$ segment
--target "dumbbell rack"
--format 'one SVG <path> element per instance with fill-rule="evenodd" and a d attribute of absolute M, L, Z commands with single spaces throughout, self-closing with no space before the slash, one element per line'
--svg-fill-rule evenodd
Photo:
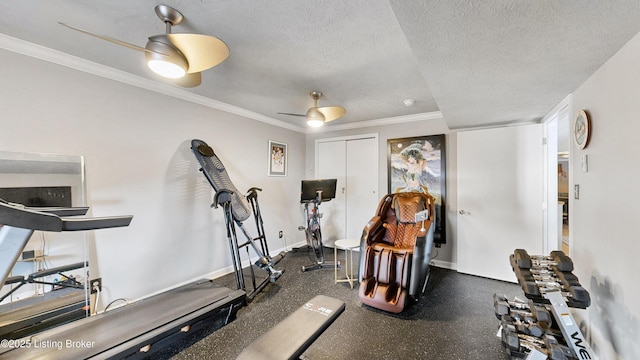
<path fill-rule="evenodd" d="M 597 359 L 597 356 L 584 337 L 569 309 L 570 307 L 586 309 L 590 304 L 589 292 L 581 286 L 577 278 L 573 273 L 573 261 L 561 251 L 552 251 L 549 256 L 530 256 L 524 249 L 516 249 L 510 257 L 510 261 L 519 283 L 529 301 L 525 303 L 521 301 L 511 302 L 504 297 L 494 296 L 496 315 L 501 321 L 500 334 L 504 346 L 511 358 L 522 358 L 529 360 Z"/>

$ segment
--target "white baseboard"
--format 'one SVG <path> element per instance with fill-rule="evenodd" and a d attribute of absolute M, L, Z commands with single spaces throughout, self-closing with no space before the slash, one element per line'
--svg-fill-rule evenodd
<path fill-rule="evenodd" d="M 284 248 L 281 248 L 275 251 L 274 253 L 279 253 L 280 251 L 284 251 L 288 252 L 294 250 L 292 249 L 302 247 L 307 245 L 306 241 L 299 241 L 299 242 L 292 244 L 288 245 Z"/>
<path fill-rule="evenodd" d="M 435 259 L 431 261 L 434 266 L 447 269 L 453 270 L 457 270 L 457 265 L 458 264 L 450 262 Z"/>

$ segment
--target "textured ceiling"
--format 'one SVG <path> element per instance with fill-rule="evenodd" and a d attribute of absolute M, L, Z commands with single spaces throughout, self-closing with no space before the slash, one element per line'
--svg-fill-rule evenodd
<path fill-rule="evenodd" d="M 455 1 L 450 0 L 430 1 L 398 1 L 391 2 L 399 22 L 413 51 L 425 80 L 450 127 L 466 127 L 478 124 L 505 123 L 537 120 L 581 84 L 600 66 L 636 34 L 640 31 L 640 1 Z"/>
<path fill-rule="evenodd" d="M 232 52 L 228 60 L 203 73 L 203 84 L 187 91 L 298 126 L 304 126 L 302 118 L 276 114 L 280 112 L 303 113 L 312 105 L 309 91 L 323 91 L 319 106 L 341 105 L 347 109 L 346 116 L 327 125 L 327 129 L 358 122 L 419 114 L 429 114 L 440 111 L 451 129 L 537 120 L 578 86 L 640 30 L 640 3 L 636 1 L 476 1 L 340 0 L 204 1 L 171 0 L 164 3 L 181 11 L 186 18 L 173 32 L 192 32 L 213 35 L 226 42 Z M 145 46 L 148 36 L 164 33 L 165 28 L 153 11 L 156 1 L 104 0 L 83 1 L 3 0 L 0 4 L 0 33 L 146 78 L 161 81 L 145 67 L 142 54 L 59 26 L 60 21 L 141 46 Z M 405 107 L 401 101 L 410 98 L 417 99 L 413 107 Z"/>

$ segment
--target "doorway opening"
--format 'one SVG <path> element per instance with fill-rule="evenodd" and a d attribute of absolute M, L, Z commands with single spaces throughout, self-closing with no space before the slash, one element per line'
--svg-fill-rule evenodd
<path fill-rule="evenodd" d="M 571 146 L 570 135 L 570 119 L 571 99 L 570 94 L 550 112 L 543 120 L 545 127 L 545 147 L 546 151 L 545 162 L 546 183 L 545 187 L 546 199 L 545 233 L 544 250 L 545 254 L 555 250 L 561 250 L 569 256 L 571 251 L 570 240 L 570 190 L 570 150 Z"/>

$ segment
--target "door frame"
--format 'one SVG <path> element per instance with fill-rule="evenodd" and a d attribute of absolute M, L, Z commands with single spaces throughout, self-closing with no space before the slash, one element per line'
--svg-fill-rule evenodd
<path fill-rule="evenodd" d="M 545 153 L 543 158 L 544 178 L 544 190 L 545 202 L 543 205 L 544 212 L 543 223 L 543 253 L 546 254 L 553 250 L 562 250 L 562 237 L 556 240 L 554 238 L 558 231 L 558 227 L 562 227 L 562 223 L 558 223 L 559 216 L 557 207 L 558 185 L 557 171 L 558 161 L 559 121 L 568 121 L 570 126 L 570 113 L 572 106 L 572 96 L 569 94 L 549 112 L 543 117 L 542 121 L 544 128 L 544 135 L 545 140 L 544 149 Z M 567 138 L 569 155 L 569 176 L 568 181 L 570 190 L 572 181 L 571 166 L 571 156 L 572 146 L 570 138 Z M 569 231 L 568 242 L 570 255 L 572 251 L 571 215 L 568 217 Z M 572 197 L 569 193 L 569 204 L 568 211 L 570 212 L 572 208 Z"/>

